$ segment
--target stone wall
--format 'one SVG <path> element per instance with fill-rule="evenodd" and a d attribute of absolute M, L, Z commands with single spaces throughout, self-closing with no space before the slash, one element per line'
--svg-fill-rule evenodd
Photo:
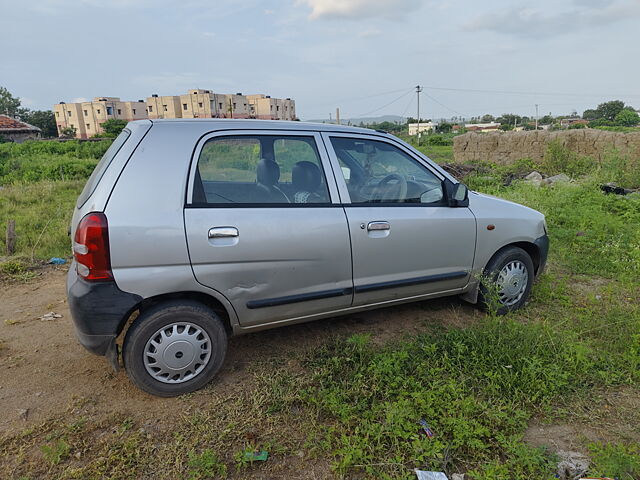
<path fill-rule="evenodd" d="M 640 132 L 626 133 L 612 132 L 589 128 L 583 129 L 556 131 L 538 131 L 475 133 L 471 132 L 455 137 L 453 146 L 455 163 L 468 163 L 476 161 L 486 161 L 501 164 L 508 164 L 523 158 L 529 158 L 535 161 L 542 160 L 549 142 L 555 140 L 580 155 L 588 156 L 597 161 L 602 160 L 605 155 L 614 148 L 624 155 L 630 155 L 640 159 Z"/>

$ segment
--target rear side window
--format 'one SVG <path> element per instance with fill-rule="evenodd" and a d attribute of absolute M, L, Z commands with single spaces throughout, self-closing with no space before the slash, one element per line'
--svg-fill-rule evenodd
<path fill-rule="evenodd" d="M 94 191 L 107 169 L 113 159 L 123 146 L 125 144 L 131 133 L 128 129 L 124 129 L 116 138 L 98 163 L 84 187 L 84 188 L 79 197 L 76 205 L 78 209 L 84 204 Z"/>
<path fill-rule="evenodd" d="M 314 138 L 302 136 L 280 136 L 272 135 L 254 136 L 249 135 L 217 137 L 208 141 L 203 147 L 198 160 L 193 197 L 193 204 L 252 204 L 250 205 L 329 203 L 329 194 L 324 173 Z"/>

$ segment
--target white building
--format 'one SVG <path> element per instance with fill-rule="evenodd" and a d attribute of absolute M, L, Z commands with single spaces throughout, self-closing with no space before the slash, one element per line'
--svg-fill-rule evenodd
<path fill-rule="evenodd" d="M 428 133 L 434 131 L 437 125 L 430 121 L 429 122 L 411 123 L 408 124 L 408 135 L 416 135 L 424 132 Z"/>

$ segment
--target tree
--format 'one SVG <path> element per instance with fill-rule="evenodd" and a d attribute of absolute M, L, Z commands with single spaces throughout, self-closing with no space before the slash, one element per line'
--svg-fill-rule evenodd
<path fill-rule="evenodd" d="M 599 119 L 598 118 L 599 112 L 595 109 L 588 109 L 583 112 L 582 118 L 585 120 L 591 121 Z"/>
<path fill-rule="evenodd" d="M 34 111 L 27 111 L 21 115 L 21 120 L 39 128 L 42 130 L 42 136 L 46 138 L 57 137 L 57 130 L 55 118 L 53 112 L 49 110 L 46 111 L 36 110 Z"/>
<path fill-rule="evenodd" d="M 620 111 L 615 117 L 615 124 L 623 126 L 635 126 L 640 124 L 640 116 L 636 111 L 625 108 Z"/>
<path fill-rule="evenodd" d="M 482 123 L 486 123 L 493 122 L 495 119 L 494 115 L 486 114 L 481 117 L 481 121 Z"/>
<path fill-rule="evenodd" d="M 523 124 L 523 117 L 515 114 L 504 114 L 499 117 L 495 120 L 501 124 L 501 130 L 509 130 L 513 129 L 516 124 Z"/>
<path fill-rule="evenodd" d="M 127 123 L 125 120 L 119 119 L 110 119 L 101 124 L 101 126 L 106 135 L 115 137 L 120 134 L 121 131 L 126 127 Z"/>
<path fill-rule="evenodd" d="M 538 123 L 540 124 L 538 125 L 549 125 L 553 123 L 554 121 L 554 117 L 549 114 L 540 118 Z"/>
<path fill-rule="evenodd" d="M 21 102 L 19 98 L 15 97 L 4 87 L 0 87 L 0 114 L 4 114 L 13 117 L 19 117 L 27 111 L 26 109 L 21 107 Z"/>
<path fill-rule="evenodd" d="M 614 121 L 616 117 L 625 107 L 625 103 L 619 100 L 615 100 L 599 104 L 596 110 L 598 117 L 596 118 L 603 118 L 610 121 Z"/>
<path fill-rule="evenodd" d="M 412 117 L 407 117 L 407 119 L 406 119 L 408 124 L 411 123 L 418 123 L 418 121 L 416 118 Z M 431 119 L 425 119 L 421 118 L 419 122 L 420 123 L 426 123 L 431 122 Z"/>
<path fill-rule="evenodd" d="M 436 131 L 440 133 L 448 133 L 452 131 L 453 126 L 454 125 L 448 122 L 440 122 L 438 126 L 436 127 Z"/>
<path fill-rule="evenodd" d="M 76 128 L 71 126 L 62 129 L 61 132 L 60 137 L 63 138 L 75 138 L 76 134 Z"/>

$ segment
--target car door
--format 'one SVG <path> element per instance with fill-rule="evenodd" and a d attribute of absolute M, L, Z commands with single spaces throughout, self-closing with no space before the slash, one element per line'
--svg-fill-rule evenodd
<path fill-rule="evenodd" d="M 351 236 L 354 284 L 354 306 L 447 292 L 455 293 L 468 283 L 474 257 L 476 237 L 476 219 L 467 207 L 450 208 L 445 199 L 442 175 L 399 143 L 393 142 L 384 137 L 365 135 L 323 133 L 342 198 L 350 198 L 345 207 Z"/>
<path fill-rule="evenodd" d="M 324 175 L 330 168 L 325 148 L 319 149 L 320 134 L 312 132 L 281 132 L 267 131 L 230 131 L 211 134 L 200 140 L 195 150 L 190 175 L 190 184 L 184 216 L 190 258 L 197 281 L 221 293 L 230 301 L 237 313 L 242 326 L 252 326 L 313 315 L 350 306 L 352 301 L 352 277 L 349 235 L 345 214 L 340 204 L 333 175 Z"/>

